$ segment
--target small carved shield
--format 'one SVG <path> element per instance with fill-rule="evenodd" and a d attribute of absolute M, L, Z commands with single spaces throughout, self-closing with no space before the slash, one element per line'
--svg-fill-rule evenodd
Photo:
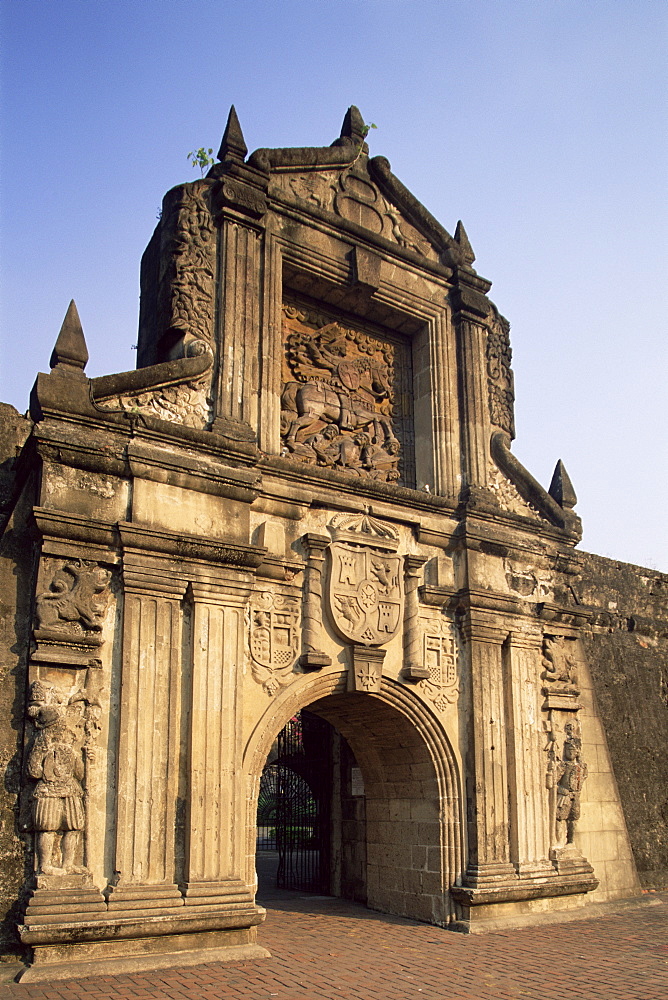
<path fill-rule="evenodd" d="M 402 606 L 401 559 L 397 554 L 379 549 L 336 541 L 330 547 L 330 574 L 328 594 L 331 618 L 338 633 L 346 640 L 369 645 L 383 645 L 396 634 L 400 624 Z"/>

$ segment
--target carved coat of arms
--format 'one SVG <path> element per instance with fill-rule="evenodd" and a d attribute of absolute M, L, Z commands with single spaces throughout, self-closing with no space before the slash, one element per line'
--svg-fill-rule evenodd
<path fill-rule="evenodd" d="M 252 663 L 252 671 L 254 679 L 263 686 L 267 693 L 274 694 L 282 684 L 286 683 L 298 654 L 298 602 L 296 598 L 270 592 L 254 594 L 250 611 L 249 647 Z"/>
<path fill-rule="evenodd" d="M 368 516 L 355 515 L 344 518 L 340 524 L 333 523 L 334 538 L 330 548 L 330 568 L 328 594 L 328 602 L 331 619 L 337 631 L 346 641 L 375 646 L 386 644 L 397 633 L 401 622 L 403 594 L 400 556 L 396 552 L 397 541 L 393 531 Z"/>

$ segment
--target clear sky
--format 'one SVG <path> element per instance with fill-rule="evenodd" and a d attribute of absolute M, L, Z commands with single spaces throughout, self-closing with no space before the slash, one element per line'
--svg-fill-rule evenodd
<path fill-rule="evenodd" d="M 134 368 L 140 257 L 154 227 L 163 194 L 176 183 L 197 177 L 185 155 L 201 145 L 217 149 L 231 102 L 236 105 L 248 146 L 322 145 L 337 137 L 345 110 L 353 102 L 377 129 L 370 134 L 371 154 L 388 156 L 394 171 L 451 233 L 461 217 L 474 248 L 479 272 L 494 282 L 490 295 L 511 323 L 516 387 L 517 456 L 546 487 L 558 458 L 563 459 L 578 495 L 586 550 L 668 572 L 666 445 L 666 272 L 667 250 L 666 45 L 668 6 L 660 0 L 129 0 L 2 0 L 2 374 L 0 398 L 24 412 L 36 372 L 45 370 L 70 298 L 77 302 L 91 356 L 88 375 Z"/>

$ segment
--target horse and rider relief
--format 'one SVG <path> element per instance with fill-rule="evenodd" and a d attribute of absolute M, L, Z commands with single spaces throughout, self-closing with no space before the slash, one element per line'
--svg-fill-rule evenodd
<path fill-rule="evenodd" d="M 313 330 L 299 321 L 304 314 L 293 308 L 288 310 L 286 326 L 286 352 L 281 400 L 281 434 L 283 455 L 305 463 L 391 483 L 401 480 L 402 444 L 396 430 L 399 421 L 395 412 L 395 345 L 362 332 L 347 328 L 336 322 L 327 322 Z"/>

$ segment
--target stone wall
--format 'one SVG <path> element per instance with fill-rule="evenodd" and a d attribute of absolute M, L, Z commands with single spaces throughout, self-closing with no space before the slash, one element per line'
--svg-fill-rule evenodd
<path fill-rule="evenodd" d="M 581 599 L 583 603 L 600 609 L 584 639 L 600 715 L 604 726 L 640 881 L 647 888 L 666 888 L 668 881 L 668 575 L 582 552 L 583 573 Z"/>
<path fill-rule="evenodd" d="M 25 498 L 30 491 L 26 491 L 20 504 L 14 507 L 17 478 L 17 456 L 30 432 L 32 422 L 7 404 L 0 403 L 0 515 L 3 525 L 9 512 L 13 511 L 6 529 L 0 540 L 0 768 L 3 778 L 0 788 L 0 910 L 0 953 L 13 951 L 18 945 L 15 924 L 24 900 L 16 901 L 26 877 L 26 851 L 19 837 L 18 796 L 21 779 L 25 688 L 31 589 L 29 585 L 31 571 L 30 544 L 26 545 L 26 519 L 30 509 Z"/>

